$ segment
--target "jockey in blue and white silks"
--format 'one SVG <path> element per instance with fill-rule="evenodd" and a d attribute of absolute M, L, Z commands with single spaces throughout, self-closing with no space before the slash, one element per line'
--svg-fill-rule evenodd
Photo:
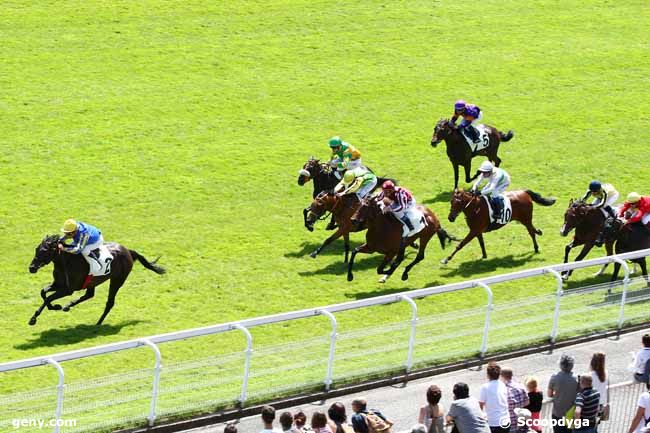
<path fill-rule="evenodd" d="M 78 222 L 73 219 L 67 219 L 61 230 L 64 234 L 60 246 L 60 250 L 73 254 L 81 254 L 86 260 L 90 267 L 90 275 L 98 275 L 102 267 L 99 261 L 99 249 L 102 245 L 104 241 L 100 230 L 93 226 L 82 222 Z"/>
<path fill-rule="evenodd" d="M 474 184 L 471 189 L 472 192 L 477 192 L 482 182 L 487 181 L 487 184 L 480 190 L 480 194 L 489 198 L 494 208 L 494 220 L 498 219 L 503 209 L 503 200 L 502 195 L 510 184 L 510 175 L 504 170 L 493 166 L 493 164 L 489 161 L 484 161 L 480 166 L 479 170 L 482 174 Z"/>

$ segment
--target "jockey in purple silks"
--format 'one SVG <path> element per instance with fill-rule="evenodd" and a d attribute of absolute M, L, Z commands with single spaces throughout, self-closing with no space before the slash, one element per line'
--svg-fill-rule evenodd
<path fill-rule="evenodd" d="M 475 143 L 479 141 L 479 132 L 476 126 L 482 118 L 482 112 L 480 108 L 473 104 L 469 104 L 462 100 L 458 100 L 454 105 L 454 114 L 449 122 L 454 126 L 458 117 L 463 117 L 463 119 L 459 125 L 459 129 L 465 129 L 466 133 L 469 137 Z"/>

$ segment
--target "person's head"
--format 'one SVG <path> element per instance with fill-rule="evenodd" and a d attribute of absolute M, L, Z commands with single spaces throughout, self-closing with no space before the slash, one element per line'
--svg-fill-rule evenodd
<path fill-rule="evenodd" d="M 366 410 L 367 402 L 365 398 L 356 398 L 358 399 L 354 399 L 351 403 L 352 408 L 354 412 L 360 412 Z"/>
<path fill-rule="evenodd" d="M 339 136 L 335 136 L 331 138 L 330 138 L 328 143 L 330 148 L 332 149 L 332 151 L 336 152 L 340 150 L 342 145 L 342 140 Z"/>
<path fill-rule="evenodd" d="M 63 226 L 61 229 L 65 237 L 73 237 L 76 232 L 78 228 L 78 224 L 76 220 L 75 220 L 71 218 L 64 222 Z"/>
<path fill-rule="evenodd" d="M 502 379 L 506 382 L 508 382 L 512 380 L 513 376 L 513 372 L 512 368 L 508 367 L 502 367 L 501 370 L 500 375 Z"/>
<path fill-rule="evenodd" d="M 328 415 L 331 420 L 336 423 L 343 423 L 347 420 L 346 410 L 344 404 L 340 402 L 335 402 L 329 407 L 328 411 Z"/>
<path fill-rule="evenodd" d="M 415 425 L 411 427 L 411 433 L 427 433 L 427 429 L 425 425 L 423 424 L 415 424 Z"/>
<path fill-rule="evenodd" d="M 592 194 L 600 192 L 602 188 L 602 185 L 600 181 L 596 180 L 592 180 L 589 185 L 589 190 Z"/>
<path fill-rule="evenodd" d="M 233 423 L 227 423 L 224 429 L 224 433 L 237 433 L 237 428 L 235 424 Z"/>
<path fill-rule="evenodd" d="M 354 181 L 356 177 L 354 172 L 352 170 L 348 170 L 344 173 L 343 177 L 343 181 L 345 185 L 349 185 Z"/>
<path fill-rule="evenodd" d="M 584 374 L 580 376 L 580 386 L 582 389 L 591 388 L 593 383 L 592 378 L 590 374 Z"/>
<path fill-rule="evenodd" d="M 390 197 L 394 196 L 395 190 L 395 186 L 394 182 L 390 180 L 386 180 L 382 185 L 382 190 L 384 194 Z"/>
<path fill-rule="evenodd" d="M 565 354 L 563 354 L 560 358 L 559 362 L 559 366 L 561 370 L 561 371 L 569 373 L 571 372 L 574 366 L 575 360 L 572 356 Z"/>
<path fill-rule="evenodd" d="M 280 416 L 279 420 L 282 428 L 284 431 L 288 430 L 292 427 L 293 423 L 293 417 L 291 413 L 289 412 L 283 412 Z"/>
<path fill-rule="evenodd" d="M 593 354 L 590 364 L 590 367 L 592 371 L 596 372 L 601 382 L 605 382 L 605 353 L 601 352 L 597 352 Z"/>
<path fill-rule="evenodd" d="M 498 380 L 500 375 L 501 370 L 500 366 L 493 361 L 489 362 L 486 369 L 487 377 L 491 380 Z"/>
<path fill-rule="evenodd" d="M 627 196 L 626 201 L 630 206 L 631 207 L 637 207 L 640 201 L 641 197 L 637 192 L 630 192 Z"/>
<path fill-rule="evenodd" d="M 442 396 L 441 391 L 439 387 L 435 385 L 431 385 L 428 389 L 426 394 L 427 402 L 431 405 L 437 405 L 439 402 Z"/>
<path fill-rule="evenodd" d="M 464 113 L 466 109 L 466 105 L 467 105 L 465 101 L 461 99 L 462 100 L 457 100 L 454 105 L 454 111 L 456 115 L 459 115 Z"/>
<path fill-rule="evenodd" d="M 482 176 L 486 178 L 490 176 L 493 172 L 494 168 L 493 164 L 489 161 L 484 161 L 480 166 L 478 170 L 482 175 Z"/>
<path fill-rule="evenodd" d="M 306 424 L 307 418 L 305 414 L 302 410 L 298 410 L 294 415 L 294 421 L 297 427 L 301 428 Z"/>
<path fill-rule="evenodd" d="M 460 399 L 464 399 L 469 397 L 469 388 L 467 384 L 462 382 L 461 382 L 454 384 L 453 391 L 454 398 L 455 400 Z"/>
<path fill-rule="evenodd" d="M 642 343 L 644 347 L 649 348 L 650 348 L 650 334 L 644 334 L 642 337 Z"/>
<path fill-rule="evenodd" d="M 526 379 L 525 384 L 529 392 L 534 392 L 537 390 L 538 386 L 538 381 L 537 377 L 534 376 L 530 376 Z"/>
<path fill-rule="evenodd" d="M 262 419 L 265 424 L 272 424 L 275 418 L 275 409 L 271 406 L 266 406 L 262 407 L 261 415 Z"/>
<path fill-rule="evenodd" d="M 327 424 L 327 419 L 326 415 L 322 412 L 318 411 L 315 411 L 312 416 L 311 421 L 311 427 L 314 429 L 319 429 L 324 428 Z"/>

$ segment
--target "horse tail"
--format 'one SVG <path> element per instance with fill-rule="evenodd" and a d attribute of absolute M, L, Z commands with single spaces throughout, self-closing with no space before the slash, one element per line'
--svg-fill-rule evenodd
<path fill-rule="evenodd" d="M 507 133 L 499 132 L 500 140 L 502 142 L 507 142 L 511 140 L 514 136 L 514 132 L 511 130 L 510 129 Z"/>
<path fill-rule="evenodd" d="M 156 264 L 160 257 L 160 256 L 151 262 L 150 262 L 143 256 L 134 250 L 129 250 L 130 253 L 134 261 L 137 260 L 146 268 L 158 274 L 163 274 L 167 271 L 164 268 Z"/>
<path fill-rule="evenodd" d="M 448 240 L 450 244 L 452 240 L 453 241 L 458 241 L 458 239 L 452 236 L 441 227 L 440 228 L 436 233 L 439 239 L 442 249 L 446 248 L 445 247 L 445 241 Z"/>
<path fill-rule="evenodd" d="M 529 195 L 534 202 L 539 204 L 543 206 L 549 206 L 553 205 L 556 201 L 556 199 L 554 198 L 545 198 L 543 197 L 539 194 L 531 190 L 526 190 L 525 192 Z"/>

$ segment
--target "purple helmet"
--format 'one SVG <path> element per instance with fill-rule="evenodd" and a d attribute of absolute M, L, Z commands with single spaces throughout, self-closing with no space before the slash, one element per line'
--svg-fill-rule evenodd
<path fill-rule="evenodd" d="M 478 107 L 470 104 L 466 106 L 465 113 L 466 114 L 475 118 L 478 118 L 480 111 Z"/>
<path fill-rule="evenodd" d="M 454 110 L 457 111 L 465 109 L 467 104 L 464 100 L 457 100 L 454 105 Z"/>

